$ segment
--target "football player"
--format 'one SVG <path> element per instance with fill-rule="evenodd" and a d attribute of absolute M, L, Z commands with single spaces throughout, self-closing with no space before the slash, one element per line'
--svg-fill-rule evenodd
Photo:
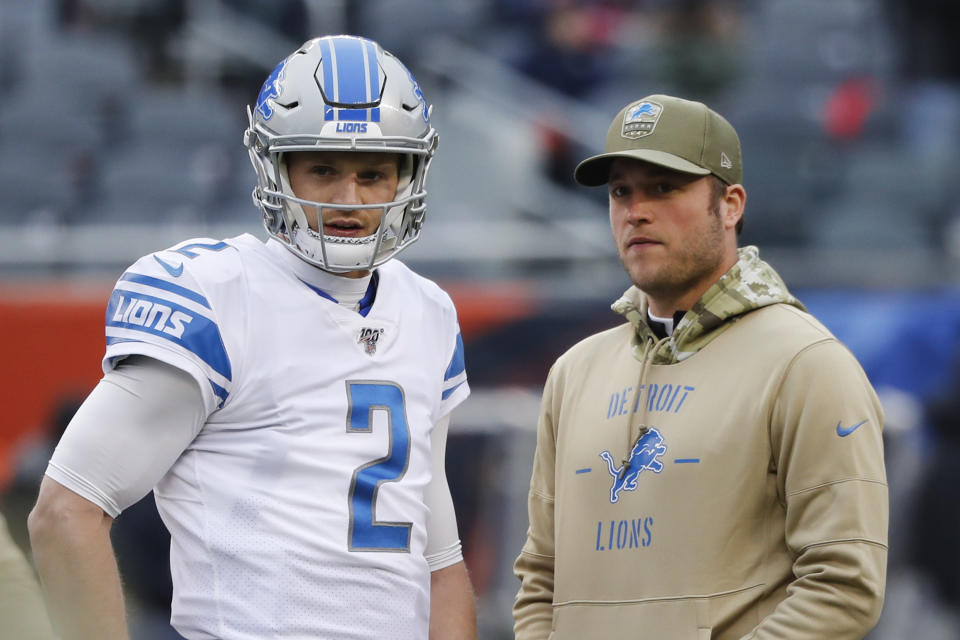
<path fill-rule="evenodd" d="M 270 238 L 265 242 L 247 234 L 224 240 L 192 239 L 140 259 L 121 276 L 108 303 L 103 378 L 82 406 L 53 454 L 29 528 L 44 589 L 62 638 L 126 638 L 121 588 L 109 537 L 111 520 L 153 488 L 161 516 L 171 533 L 172 625 L 188 639 L 337 638 L 476 638 L 475 605 L 462 554 L 443 462 L 450 413 L 469 393 L 456 311 L 446 292 L 393 258 L 418 238 L 424 219 L 426 174 L 438 142 L 427 103 L 411 72 L 375 42 L 359 37 L 335 36 L 310 40 L 273 69 L 251 110 L 244 140 L 258 179 L 253 195 Z"/>

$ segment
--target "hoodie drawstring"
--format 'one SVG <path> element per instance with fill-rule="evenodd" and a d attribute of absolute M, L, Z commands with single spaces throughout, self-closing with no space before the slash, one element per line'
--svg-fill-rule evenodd
<path fill-rule="evenodd" d="M 639 407 L 642 391 L 645 387 L 647 377 L 654 358 L 660 347 L 672 338 L 668 336 L 656 341 L 647 335 L 644 339 L 644 347 L 641 362 L 641 370 L 634 397 L 633 405 L 635 410 L 630 413 L 627 434 L 628 438 L 626 452 L 621 464 L 621 477 L 628 471 L 633 449 L 637 443 L 650 428 L 645 422 L 649 400 Z"/>

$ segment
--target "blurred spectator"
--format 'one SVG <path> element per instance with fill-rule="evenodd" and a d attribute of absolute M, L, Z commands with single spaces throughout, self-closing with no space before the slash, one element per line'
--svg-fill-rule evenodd
<path fill-rule="evenodd" d="M 10 538 L 2 516 L 0 516 L 0 622 L 0 640 L 52 640 L 54 635 L 48 619 L 39 586 L 33 571 L 21 552 Z"/>
<path fill-rule="evenodd" d="M 105 147 L 113 147 L 122 145 L 128 142 L 130 134 L 129 110 L 131 105 L 119 95 L 115 93 L 109 93 L 97 102 L 96 121 L 99 135 Z"/>
<path fill-rule="evenodd" d="M 740 74 L 739 45 L 741 34 L 739 9 L 733 2 L 720 0 L 679 0 L 666 3 L 657 18 L 659 37 L 659 56 L 661 64 L 655 67 L 654 87 L 667 87 L 673 92 L 701 101 L 714 101 L 736 81 Z"/>
<path fill-rule="evenodd" d="M 565 0 L 547 0 L 543 2 L 500 3 L 499 17 L 521 27 L 530 34 L 515 62 L 517 68 L 531 79 L 572 98 L 588 100 L 605 87 L 616 74 L 617 66 L 613 59 L 617 27 L 627 12 L 615 2 L 596 2 L 576 3 Z M 584 150 L 577 147 L 564 131 L 544 119 L 538 133 L 542 148 L 544 173 L 552 182 L 567 188 L 573 188 L 572 171 Z"/>
<path fill-rule="evenodd" d="M 16 450 L 12 462 L 12 476 L 3 496 L 3 511 L 6 516 L 11 536 L 22 549 L 29 550 L 29 544 L 26 523 L 28 513 L 36 501 L 40 483 L 56 444 L 59 440 L 80 404 L 83 396 L 68 394 L 53 403 L 50 421 L 48 427 L 38 429 L 32 437 L 24 441 Z"/>
<path fill-rule="evenodd" d="M 495 527 L 487 518 L 485 497 L 492 492 L 494 480 L 490 471 L 495 467 L 497 456 L 502 454 L 496 451 L 496 438 L 489 434 L 475 433 L 462 433 L 450 435 L 447 445 L 447 475 L 457 519 L 459 533 L 465 550 L 465 562 L 471 574 L 471 582 L 477 596 L 481 598 L 485 595 L 492 579 L 491 573 L 497 553 L 495 546 Z"/>
<path fill-rule="evenodd" d="M 534 23 L 535 34 L 528 49 L 522 53 L 517 63 L 519 69 L 532 78 L 569 96 L 586 99 L 600 86 L 609 81 L 612 68 L 607 59 L 616 23 L 621 14 L 619 10 L 603 3 L 577 3 L 566 1 L 558 1 L 545 6 L 538 22 Z"/>
<path fill-rule="evenodd" d="M 313 33 L 311 17 L 303 0 L 273 0 L 266 2 L 259 0 L 221 0 L 221 5 L 236 17 L 262 30 L 271 32 L 281 37 L 284 42 L 297 45 L 318 34 Z M 227 55 L 221 60 L 219 70 L 221 88 L 232 96 L 231 101 L 249 102 L 257 95 L 263 82 L 264 75 L 268 70 L 246 60 Z M 276 59 L 270 62 L 277 63 L 289 52 L 286 46 L 275 52 Z M 343 3 L 349 5 L 355 3 Z"/>
<path fill-rule="evenodd" d="M 90 211 L 100 196 L 101 187 L 100 180 L 100 169 L 97 158 L 94 154 L 84 149 L 77 149 L 68 154 L 66 161 L 67 165 L 66 169 L 70 188 L 70 200 L 63 214 L 62 222 L 72 225 L 81 221 L 77 218 L 85 211 Z"/>
<path fill-rule="evenodd" d="M 119 569 L 124 581 L 125 594 L 131 609 L 130 624 L 135 640 L 176 640 L 180 638 L 169 624 L 172 589 L 169 565 L 169 535 L 160 518 L 151 492 L 117 518 L 110 534 L 117 556 Z M 40 483 L 52 453 L 82 401 L 82 396 L 68 394 L 55 403 L 49 428 L 38 430 L 37 435 L 21 446 L 14 461 L 13 478 L 3 497 L 3 511 L 7 518 L 11 538 L 21 550 L 29 552 L 29 541 L 26 528 L 27 515 L 36 501 Z M 0 514 L 0 621 L 0 640 L 15 636 L 4 636 L 7 619 L 2 615 L 4 599 L 10 594 L 3 589 L 15 585 L 5 585 L 2 576 L 15 575 L 19 581 L 27 580 L 28 565 L 15 558 L 5 547 L 6 527 Z M 16 640 L 41 639 L 43 635 L 17 635 Z"/>
<path fill-rule="evenodd" d="M 170 605 L 172 597 L 172 583 L 169 561 L 170 536 L 159 515 L 153 493 L 151 491 L 147 496 L 128 508 L 116 519 L 111 531 L 111 539 L 123 581 L 125 597 L 133 610 L 129 620 L 132 638 L 139 640 L 178 640 L 181 636 L 170 626 Z"/>
<path fill-rule="evenodd" d="M 896 89 L 896 121 L 902 136 L 900 151 L 909 157 L 902 161 L 921 170 L 931 184 L 921 191 L 934 194 L 930 213 L 933 236 L 941 239 L 945 250 L 954 257 L 960 254 L 960 189 L 956 179 L 956 165 L 960 158 L 957 142 L 960 138 L 960 45 L 955 32 L 960 20 L 960 4 L 941 0 L 918 0 L 908 3 L 887 0 L 886 5 L 889 22 L 900 45 L 899 83 Z"/>
<path fill-rule="evenodd" d="M 234 157 L 223 144 L 208 144 L 198 147 L 190 158 L 191 170 L 200 205 L 198 213 L 201 218 L 207 215 L 207 211 L 222 205 L 223 201 L 228 200 L 233 192 L 233 180 L 241 168 L 234 165 L 233 161 Z"/>
<path fill-rule="evenodd" d="M 927 413 L 933 432 L 933 440 L 925 471 L 919 483 L 913 517 L 908 520 L 912 525 L 911 556 L 917 567 L 934 585 L 941 604 L 960 611 L 960 548 L 956 545 L 960 537 L 960 510 L 956 509 L 960 501 L 960 467 L 956 464 L 960 456 L 960 397 L 956 392 L 960 382 L 955 382 L 950 392 L 930 403 Z"/>
<path fill-rule="evenodd" d="M 171 48 L 171 37 L 177 34 L 187 19 L 187 0 L 140 0 L 129 4 L 108 2 L 104 3 L 93 0 L 56 0 L 53 9 L 53 25 L 65 34 L 83 32 L 118 32 L 125 36 L 140 54 L 147 78 L 156 81 L 175 79 L 179 76 L 178 64 Z"/>
<path fill-rule="evenodd" d="M 832 90 L 825 104 L 823 118 L 824 127 L 828 136 L 835 141 L 853 141 L 861 136 L 867 121 L 875 107 L 878 91 L 874 81 L 868 77 L 853 77 L 842 82 Z"/>
<path fill-rule="evenodd" d="M 538 134 L 542 155 L 543 169 L 545 174 L 550 181 L 563 187 L 573 189 L 575 185 L 573 178 L 573 172 L 583 153 L 581 148 L 560 128 L 552 125 L 548 119 L 538 126 Z"/>
<path fill-rule="evenodd" d="M 901 45 L 900 76 L 906 90 L 900 93 L 906 107 L 901 120 L 906 135 L 905 144 L 919 156 L 929 157 L 933 163 L 947 155 L 956 157 L 956 142 L 960 137 L 960 41 L 956 36 L 956 29 L 960 22 L 960 4 L 941 0 L 914 0 L 909 3 L 888 0 L 886 4 L 891 25 L 896 32 Z"/>
<path fill-rule="evenodd" d="M 95 8 L 87 1 L 83 0 L 56 0 L 54 7 L 54 23 L 57 28 L 67 31 L 81 30 L 97 22 L 98 13 Z"/>
<path fill-rule="evenodd" d="M 311 33 L 309 17 L 303 0 L 273 0 L 266 2 L 259 0 L 222 0 L 224 5 L 257 23 L 270 28 L 297 42 L 303 42 L 315 35 Z"/>
<path fill-rule="evenodd" d="M 179 32 L 187 18 L 186 0 L 142 0 L 137 3 L 137 9 L 132 18 L 129 33 L 133 43 L 137 46 L 142 57 L 148 79 L 156 81 L 176 79 L 180 76 L 178 64 L 170 45 L 172 37 Z"/>

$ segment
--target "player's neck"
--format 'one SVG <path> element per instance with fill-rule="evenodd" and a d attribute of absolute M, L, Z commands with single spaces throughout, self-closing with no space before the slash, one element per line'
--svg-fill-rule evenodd
<path fill-rule="evenodd" d="M 278 256 L 294 273 L 299 279 L 314 288 L 322 291 L 342 305 L 354 310 L 367 291 L 373 272 L 368 272 L 365 276 L 354 278 L 328 272 L 307 263 L 284 247 L 277 240 L 271 240 L 268 244 L 274 254 Z"/>

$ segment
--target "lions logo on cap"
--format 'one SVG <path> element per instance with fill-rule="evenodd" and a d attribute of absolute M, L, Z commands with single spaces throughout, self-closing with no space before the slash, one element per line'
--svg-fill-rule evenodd
<path fill-rule="evenodd" d="M 628 107 L 624 114 L 622 130 L 622 136 L 629 139 L 635 139 L 649 135 L 653 132 L 663 110 L 662 105 L 648 101 L 642 101 Z"/>

